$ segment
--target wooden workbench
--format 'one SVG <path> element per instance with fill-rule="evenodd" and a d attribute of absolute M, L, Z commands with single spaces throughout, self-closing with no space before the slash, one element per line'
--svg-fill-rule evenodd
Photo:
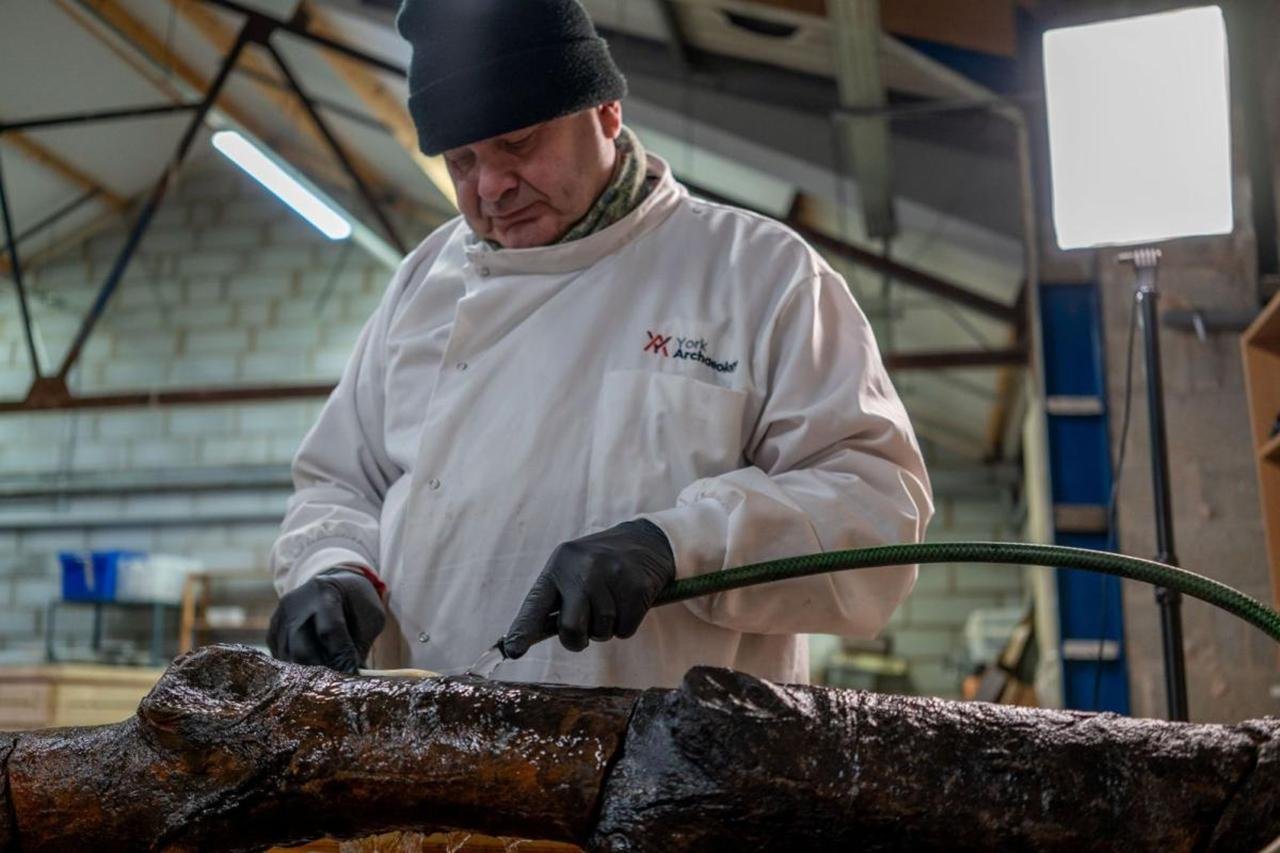
<path fill-rule="evenodd" d="M 9 731 L 54 727 L 97 725 L 118 722 L 134 714 L 139 702 L 161 676 L 163 669 L 83 664 L 52 664 L 34 666 L 0 667 L 0 730 Z"/>

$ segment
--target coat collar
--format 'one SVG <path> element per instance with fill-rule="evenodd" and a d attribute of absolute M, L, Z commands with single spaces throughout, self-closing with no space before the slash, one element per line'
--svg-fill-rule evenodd
<path fill-rule="evenodd" d="M 633 241 L 665 220 L 687 193 L 683 186 L 676 182 L 667 163 L 650 152 L 647 156 L 647 173 L 657 176 L 658 183 L 646 198 L 629 214 L 608 227 L 580 239 L 566 243 L 522 249 L 494 249 L 481 240 L 461 221 L 460 226 L 464 234 L 464 247 L 469 264 L 482 265 L 495 275 L 546 274 L 563 274 L 587 268 Z"/>

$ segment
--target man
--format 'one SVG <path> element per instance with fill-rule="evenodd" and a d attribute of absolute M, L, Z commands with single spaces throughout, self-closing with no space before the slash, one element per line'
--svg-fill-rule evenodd
<path fill-rule="evenodd" d="M 649 610 L 656 594 L 671 580 L 784 556 L 921 539 L 932 510 L 928 480 L 909 421 L 883 369 L 871 331 L 840 277 L 793 232 L 762 216 L 693 198 L 621 122 L 625 83 L 577 0 L 407 0 L 397 26 L 413 47 L 409 104 L 425 154 L 444 153 L 463 215 L 434 231 L 405 259 L 293 466 L 297 489 L 272 556 L 281 601 L 269 636 L 273 651 L 284 658 L 353 671 L 373 645 L 373 665 L 447 670 L 467 665 L 506 628 L 504 678 L 632 687 L 675 684 L 692 664 L 723 665 L 780 681 L 807 681 L 806 631 L 871 636 L 878 632 L 914 583 L 915 567 L 893 567 L 791 580 Z M 560 641 L 532 645 L 546 619 L 553 618 Z"/>

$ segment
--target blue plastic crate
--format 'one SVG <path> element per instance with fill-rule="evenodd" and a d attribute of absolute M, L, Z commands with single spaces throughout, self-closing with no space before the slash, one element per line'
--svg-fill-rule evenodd
<path fill-rule="evenodd" d="M 144 558 L 146 553 L 135 551 L 109 550 L 86 552 L 60 552 L 59 557 L 62 568 L 62 598 L 66 601 L 115 601 L 119 565 L 122 560 Z"/>

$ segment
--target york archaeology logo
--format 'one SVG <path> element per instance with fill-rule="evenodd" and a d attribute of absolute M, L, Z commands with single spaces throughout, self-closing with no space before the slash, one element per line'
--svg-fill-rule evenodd
<path fill-rule="evenodd" d="M 699 362 L 721 373 L 731 373 L 737 370 L 738 360 L 730 362 L 718 361 L 708 355 L 708 343 L 705 338 L 689 338 L 646 331 L 648 339 L 643 351 L 661 357 L 688 360 Z"/>

